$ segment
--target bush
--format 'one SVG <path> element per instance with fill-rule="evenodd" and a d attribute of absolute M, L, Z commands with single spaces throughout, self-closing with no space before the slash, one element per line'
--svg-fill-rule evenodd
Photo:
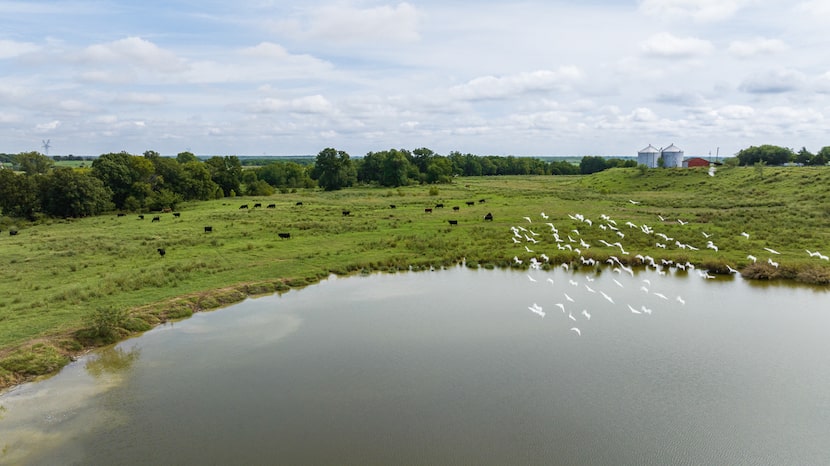
<path fill-rule="evenodd" d="M 126 333 L 126 328 L 129 316 L 125 309 L 110 307 L 105 308 L 99 307 L 88 316 L 87 336 L 93 339 L 101 340 L 105 343 L 111 343 L 117 341 L 122 335 Z"/>

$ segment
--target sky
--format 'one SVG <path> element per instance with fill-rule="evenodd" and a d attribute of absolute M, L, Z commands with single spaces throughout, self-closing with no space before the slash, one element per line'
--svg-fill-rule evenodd
<path fill-rule="evenodd" d="M 138 155 L 150 149 L 169 156 L 188 150 L 198 155 L 313 155 L 330 146 L 356 157 L 375 150 L 428 148 L 442 155 L 455 151 L 480 155 L 631 155 L 650 144 L 659 148 L 675 144 L 689 156 L 730 156 L 751 145 L 771 144 L 814 152 L 830 144 L 830 87 L 830 0 L 590 0 L 582 1 L 430 0 L 390 1 L 360 0 L 169 0 L 118 1 L 112 0 L 0 0 L 0 152 L 44 151 L 43 141 L 50 141 L 49 155 L 94 155 L 124 151 Z"/>

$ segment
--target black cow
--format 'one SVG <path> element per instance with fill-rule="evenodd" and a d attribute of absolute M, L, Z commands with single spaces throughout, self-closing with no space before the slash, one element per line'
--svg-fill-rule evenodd
<path fill-rule="evenodd" d="M 350 211 L 348 210 L 343 210 L 342 212 L 342 216 L 350 216 Z"/>
<path fill-rule="evenodd" d="M 449 224 L 449 225 L 453 226 L 451 225 L 458 225 L 458 221 L 456 220 L 448 220 Z"/>
<path fill-rule="evenodd" d="M 160 216 L 157 215 L 156 217 L 155 215 L 151 221 L 152 222 L 160 222 Z"/>
<path fill-rule="evenodd" d="M 277 206 L 274 204 L 268 204 L 266 208 L 271 209 L 275 208 Z"/>
<path fill-rule="evenodd" d="M 479 199 L 479 201 L 477 202 L 481 203 L 485 203 L 485 199 Z"/>
<path fill-rule="evenodd" d="M 431 208 L 425 208 L 424 211 L 426 213 L 432 213 L 433 209 Z"/>
<path fill-rule="evenodd" d="M 127 215 L 124 213 L 117 213 L 117 217 L 123 217 Z"/>
<path fill-rule="evenodd" d="M 472 206 L 476 203 L 473 201 L 467 201 L 466 204 L 468 206 Z"/>
<path fill-rule="evenodd" d="M 16 236 L 18 233 L 18 231 L 16 230 L 10 230 L 9 233 L 10 236 Z"/>
<path fill-rule="evenodd" d="M 165 249 L 163 248 L 157 248 L 157 250 L 161 257 L 164 257 L 166 253 Z"/>
<path fill-rule="evenodd" d="M 290 239 L 290 233 L 278 233 L 279 238 L 284 239 Z"/>
<path fill-rule="evenodd" d="M 138 217 L 139 220 L 144 220 L 144 216 L 143 214 L 139 214 Z"/>
<path fill-rule="evenodd" d="M 299 201 L 300 202 L 296 202 L 295 206 L 302 206 L 303 204 L 303 202 Z"/>
<path fill-rule="evenodd" d="M 488 212 L 484 217 L 484 220 L 487 221 L 493 221 L 493 216 L 492 214 Z"/>
<path fill-rule="evenodd" d="M 205 226 L 204 228 L 204 232 L 206 233 L 210 233 L 214 230 L 212 230 L 212 226 Z"/>
<path fill-rule="evenodd" d="M 240 206 L 239 209 L 248 209 L 248 204 L 244 204 Z"/>
<path fill-rule="evenodd" d="M 261 208 L 262 206 L 262 204 L 260 203 L 255 203 L 253 207 L 256 208 Z"/>
<path fill-rule="evenodd" d="M 457 211 L 461 209 L 460 208 L 459 206 L 453 206 L 453 211 Z"/>
<path fill-rule="evenodd" d="M 395 204 L 391 204 L 389 205 L 390 209 L 396 209 L 396 205 Z"/>
<path fill-rule="evenodd" d="M 443 203 L 439 203 L 435 205 L 435 208 L 443 208 L 444 206 L 444 204 Z"/>
<path fill-rule="evenodd" d="M 174 212 L 173 215 L 175 218 L 179 218 L 180 216 L 180 212 Z"/>

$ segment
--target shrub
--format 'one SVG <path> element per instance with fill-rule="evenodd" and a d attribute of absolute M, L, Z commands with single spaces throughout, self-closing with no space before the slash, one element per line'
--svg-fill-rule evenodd
<path fill-rule="evenodd" d="M 125 327 L 129 317 L 126 309 L 111 307 L 99 307 L 87 317 L 87 337 L 94 339 L 99 339 L 106 343 L 111 343 L 117 341 L 126 331 Z"/>

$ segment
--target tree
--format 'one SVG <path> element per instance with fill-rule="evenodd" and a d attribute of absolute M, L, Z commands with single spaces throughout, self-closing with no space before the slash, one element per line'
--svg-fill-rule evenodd
<path fill-rule="evenodd" d="M 338 151 L 332 148 L 326 148 L 320 152 L 317 156 L 312 174 L 312 178 L 317 179 L 318 185 L 327 191 L 342 189 L 353 185 L 357 177 L 355 168 L 351 162 L 349 155 L 343 151 Z"/>
<path fill-rule="evenodd" d="M 113 205 L 111 201 L 112 191 L 98 178 L 84 171 L 77 170 L 67 167 L 59 167 L 51 172 L 44 181 L 43 211 L 51 216 L 64 217 L 80 217 L 96 215 L 112 209 Z"/>
<path fill-rule="evenodd" d="M 606 162 L 604 158 L 599 156 L 584 156 L 580 162 L 579 166 L 581 174 L 590 174 L 602 171 L 606 169 Z"/>
<path fill-rule="evenodd" d="M 231 195 L 232 192 L 236 194 L 241 193 L 240 185 L 242 178 L 242 166 L 237 156 L 215 156 L 210 158 L 205 162 L 211 174 L 212 180 L 219 186 L 226 197 Z"/>
<path fill-rule="evenodd" d="M 192 162 L 198 162 L 200 161 L 192 152 L 187 151 L 177 154 L 176 161 L 181 164 L 184 164 Z"/>
<path fill-rule="evenodd" d="M 15 164 L 19 170 L 25 172 L 27 175 L 44 174 L 48 173 L 54 165 L 54 161 L 48 157 L 37 152 L 28 152 L 18 154 L 15 158 Z"/>
<path fill-rule="evenodd" d="M 39 210 L 41 202 L 39 182 L 43 175 L 31 176 L 17 174 L 11 170 L 5 169 L 0 169 L 0 208 L 4 215 L 31 219 L 35 219 L 35 213 Z"/>
<path fill-rule="evenodd" d="M 810 165 L 815 154 L 810 153 L 804 146 L 795 156 L 793 160 L 796 163 L 802 165 Z"/>
<path fill-rule="evenodd" d="M 212 199 L 217 191 L 221 192 L 221 188 L 212 180 L 210 172 L 206 164 L 199 161 L 182 163 L 182 181 L 180 185 L 180 192 L 186 200 L 205 200 Z"/>
<path fill-rule="evenodd" d="M 427 183 L 447 183 L 451 182 L 452 176 L 452 164 L 449 159 L 439 156 L 435 156 L 428 162 L 426 174 L 426 179 Z"/>
<path fill-rule="evenodd" d="M 830 160 L 830 146 L 826 146 L 821 148 L 819 152 L 811 159 L 811 165 L 817 165 L 821 166 L 826 165 Z"/>
<path fill-rule="evenodd" d="M 762 161 L 767 165 L 783 165 L 791 161 L 795 156 L 794 152 L 790 149 L 772 145 L 763 145 L 758 147 L 753 146 L 743 149 L 736 154 L 741 166 L 754 166 L 757 162 Z"/>

